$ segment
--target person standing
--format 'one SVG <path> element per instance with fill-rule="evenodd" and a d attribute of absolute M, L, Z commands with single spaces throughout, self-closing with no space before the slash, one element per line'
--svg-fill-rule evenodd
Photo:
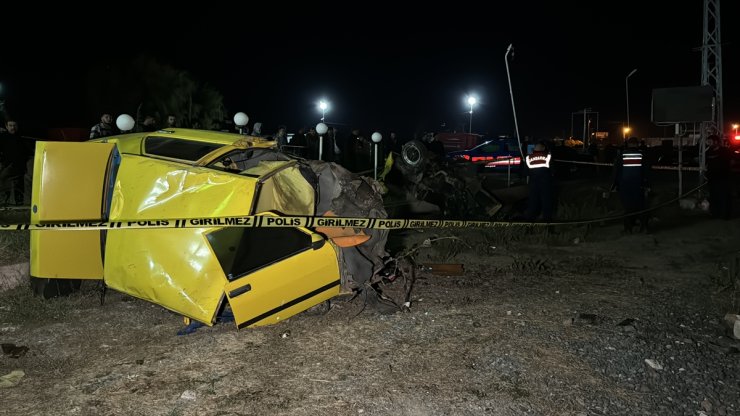
<path fill-rule="evenodd" d="M 25 176 L 28 160 L 33 153 L 32 149 L 33 141 L 22 138 L 18 133 L 18 123 L 14 120 L 8 119 L 5 124 L 5 132 L 0 134 L 0 163 L 2 166 L 0 173 L 0 177 L 2 182 L 2 191 L 5 203 L 9 203 L 11 192 L 13 195 L 13 199 L 16 205 L 22 205 L 24 201 Z"/>
<path fill-rule="evenodd" d="M 553 201 L 553 191 L 552 174 L 550 167 L 552 156 L 543 143 L 538 143 L 533 147 L 533 152 L 525 157 L 526 164 L 529 174 L 529 192 L 528 205 L 525 216 L 528 220 L 536 220 L 541 214 L 543 222 L 549 222 L 552 220 L 554 204 Z"/>
<path fill-rule="evenodd" d="M 92 127 L 90 133 L 90 139 L 94 139 L 98 138 L 111 136 L 115 134 L 114 128 L 112 124 L 112 117 L 110 114 L 106 113 L 100 117 L 100 122 Z"/>
<path fill-rule="evenodd" d="M 170 113 L 167 117 L 166 122 L 166 128 L 177 128 L 177 118 L 175 115 L 171 114 Z"/>
<path fill-rule="evenodd" d="M 648 169 L 647 162 L 639 148 L 639 141 L 635 136 L 628 139 L 626 147 L 616 161 L 615 166 L 615 176 L 614 187 L 619 193 L 622 204 L 625 212 L 624 227 L 624 233 L 631 233 L 636 220 L 640 221 L 640 232 L 648 232 L 648 214 L 645 212 L 639 213 L 646 209 L 646 193 L 649 191 L 647 173 Z"/>
<path fill-rule="evenodd" d="M 709 135 L 707 139 L 706 164 L 707 169 L 706 175 L 709 191 L 709 206 L 711 217 L 729 220 L 731 217 L 732 209 L 730 155 L 728 149 L 721 145 L 720 138 L 716 135 Z"/>

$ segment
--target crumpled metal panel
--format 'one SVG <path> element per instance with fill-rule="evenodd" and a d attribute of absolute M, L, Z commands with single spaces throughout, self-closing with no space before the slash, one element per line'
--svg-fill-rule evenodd
<path fill-rule="evenodd" d="M 314 215 L 315 192 L 300 172 L 299 168 L 294 162 L 284 161 L 262 161 L 255 168 L 249 169 L 243 173 L 258 175 L 263 175 L 275 170 L 280 169 L 263 182 L 255 209 L 255 213 L 274 210 L 285 215 Z"/>
<path fill-rule="evenodd" d="M 110 219 L 118 221 L 178 218 L 188 218 L 248 215 L 254 193 L 256 179 L 217 171 L 211 169 L 187 166 L 178 163 L 132 155 L 123 155 L 122 161 L 115 187 L 111 207 Z"/>
<path fill-rule="evenodd" d="M 223 297 L 223 288 L 227 281 L 219 264 L 203 235 L 214 227 L 193 229 L 125 230 L 109 230 L 106 243 L 104 272 L 106 284 L 116 290 L 156 303 L 179 313 L 210 325 Z M 139 221 L 199 217 L 239 216 L 248 214 L 254 192 L 255 179 L 205 168 L 188 167 L 177 163 L 130 155 L 123 155 L 114 192 L 111 209 L 111 221 L 135 220 Z"/>

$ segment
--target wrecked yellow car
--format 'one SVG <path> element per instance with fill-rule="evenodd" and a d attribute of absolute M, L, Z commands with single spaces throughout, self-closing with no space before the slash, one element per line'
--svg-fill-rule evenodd
<path fill-rule="evenodd" d="M 339 232 L 301 228 L 250 228 L 230 227 L 215 218 L 251 215 L 329 215 L 385 217 L 382 201 L 371 180 L 359 177 L 334 164 L 300 159 L 278 152 L 273 141 L 235 134 L 184 129 L 175 129 L 146 133 L 125 134 L 87 142 L 37 142 L 34 165 L 31 222 L 43 224 L 76 221 L 135 221 L 143 223 L 185 218 L 214 218 L 214 222 L 204 221 L 203 228 L 72 230 L 31 230 L 31 265 L 32 287 L 39 294 L 49 297 L 76 289 L 81 279 L 102 279 L 107 287 L 163 306 L 186 317 L 211 325 L 228 304 L 239 328 L 276 323 L 339 294 L 341 289 L 361 288 L 381 267 L 387 233 L 375 230 Z"/>

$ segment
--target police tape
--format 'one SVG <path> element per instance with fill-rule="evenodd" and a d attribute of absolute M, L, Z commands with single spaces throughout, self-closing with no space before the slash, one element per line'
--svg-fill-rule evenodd
<path fill-rule="evenodd" d="M 602 223 L 648 213 L 678 201 L 695 192 L 707 184 L 702 184 L 677 197 L 639 211 L 592 219 L 551 222 L 511 221 L 448 220 L 444 219 L 404 219 L 310 216 L 277 216 L 276 214 L 226 217 L 214 217 L 125 221 L 79 221 L 29 224 L 0 224 L 0 231 L 22 230 L 41 231 L 81 231 L 133 229 L 222 228 L 228 227 L 257 228 L 301 227 L 306 228 L 348 228 L 386 230 L 437 228 L 494 228 L 518 226 L 572 226 Z"/>
<path fill-rule="evenodd" d="M 252 216 L 228 217 L 208 217 L 200 218 L 97 222 L 82 221 L 29 224 L 0 224 L 0 231 L 15 230 L 40 230 L 44 231 L 85 230 L 154 229 L 200 228 L 216 228 L 231 227 L 252 228 L 303 227 L 375 229 L 382 230 L 431 228 L 482 228 L 505 227 L 516 225 L 547 225 L 547 223 L 527 222 L 448 220 L 402 219 L 374 218 L 336 217 L 302 216 L 277 216 L 256 215 Z"/>
<path fill-rule="evenodd" d="M 700 167 L 684 166 L 655 165 L 649 167 L 654 170 L 671 170 L 676 171 L 680 170 L 685 171 L 700 171 Z M 600 166 L 614 166 L 614 163 L 596 162 L 578 161 L 568 160 L 554 159 L 554 162 L 566 163 L 583 165 Z"/>

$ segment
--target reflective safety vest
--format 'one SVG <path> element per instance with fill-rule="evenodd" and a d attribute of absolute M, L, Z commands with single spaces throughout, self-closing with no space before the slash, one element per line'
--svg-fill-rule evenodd
<path fill-rule="evenodd" d="M 539 152 L 537 151 L 530 155 L 527 155 L 525 159 L 527 165 L 529 169 L 548 168 L 550 167 L 551 154 L 544 152 Z"/>
<path fill-rule="evenodd" d="M 638 152 L 633 153 L 622 153 L 622 163 L 625 168 L 634 167 L 642 167 L 642 154 Z"/>

